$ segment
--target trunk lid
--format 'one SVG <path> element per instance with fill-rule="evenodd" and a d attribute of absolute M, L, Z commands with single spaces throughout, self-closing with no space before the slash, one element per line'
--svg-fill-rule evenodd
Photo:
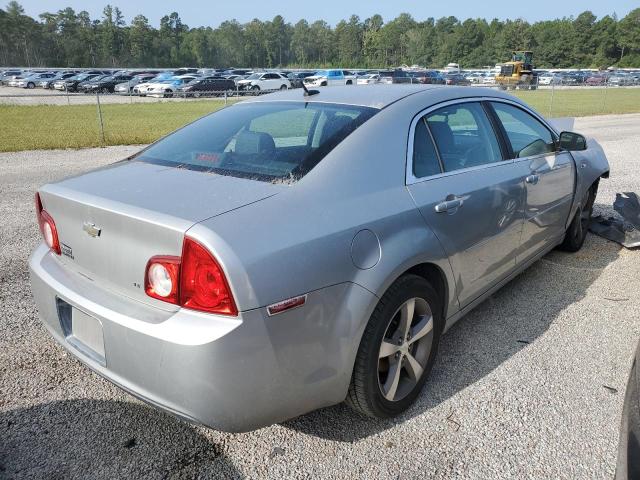
<path fill-rule="evenodd" d="M 135 161 L 127 161 L 43 187 L 40 191 L 43 207 L 54 219 L 62 249 L 60 261 L 68 267 L 95 282 L 98 288 L 105 288 L 166 309 L 175 309 L 172 305 L 148 297 L 144 291 L 144 275 L 147 262 L 154 255 L 181 255 L 182 243 L 185 232 L 196 223 L 269 197 L 281 190 L 282 186 L 214 174 L 156 165 Z"/>

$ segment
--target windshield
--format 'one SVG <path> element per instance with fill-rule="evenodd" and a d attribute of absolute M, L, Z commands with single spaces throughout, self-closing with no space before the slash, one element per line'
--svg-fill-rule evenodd
<path fill-rule="evenodd" d="M 336 146 L 358 127 L 377 112 L 374 108 L 346 105 L 296 102 L 259 103 L 239 104 L 211 114 L 187 126 L 153 145 L 136 156 L 137 160 L 153 163 L 269 182 L 284 182 L 291 183 L 301 178 L 313 168 Z"/>
<path fill-rule="evenodd" d="M 316 71 L 314 74 L 314 76 L 327 76 L 327 71 L 325 70 L 319 70 L 321 71 Z"/>
<path fill-rule="evenodd" d="M 259 79 L 262 75 L 262 74 L 255 73 L 250 75 L 245 79 L 251 80 L 255 79 Z"/>

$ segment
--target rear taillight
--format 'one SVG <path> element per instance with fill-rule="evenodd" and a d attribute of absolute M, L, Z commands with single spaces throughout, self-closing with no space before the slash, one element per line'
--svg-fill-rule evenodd
<path fill-rule="evenodd" d="M 230 289 L 223 270 L 212 254 L 202 245 L 189 237 L 185 237 L 183 243 L 182 257 L 168 256 L 156 256 L 151 258 L 147 264 L 145 275 L 145 290 L 147 295 L 160 300 L 179 305 L 185 308 L 211 313 L 236 316 L 238 312 Z"/>
<path fill-rule="evenodd" d="M 237 309 L 223 271 L 211 253 L 193 239 L 185 237 L 183 245 L 182 261 L 180 275 L 180 304 L 184 307 L 208 312 L 229 315 L 237 315 Z"/>
<path fill-rule="evenodd" d="M 145 291 L 149 296 L 171 303 L 178 304 L 178 298 L 180 257 L 170 256 L 155 256 L 150 259 L 146 267 L 145 284 Z"/>
<path fill-rule="evenodd" d="M 36 193 L 35 199 L 37 219 L 41 233 L 46 244 L 52 251 L 59 255 L 61 254 L 61 250 L 56 226 L 53 219 L 43 208 L 39 193 Z"/>

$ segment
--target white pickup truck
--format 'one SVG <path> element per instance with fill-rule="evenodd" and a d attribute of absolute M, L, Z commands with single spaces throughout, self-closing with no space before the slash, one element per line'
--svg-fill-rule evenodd
<path fill-rule="evenodd" d="M 343 85 L 356 85 L 356 79 L 355 75 L 348 71 L 336 69 L 331 69 L 329 70 L 323 70 L 317 71 L 314 75 L 304 79 L 304 85 L 308 87 L 332 86 Z"/>

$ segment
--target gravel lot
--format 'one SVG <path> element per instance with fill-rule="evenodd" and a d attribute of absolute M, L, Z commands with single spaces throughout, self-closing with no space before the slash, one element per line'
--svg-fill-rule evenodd
<path fill-rule="evenodd" d="M 27 257 L 39 240 L 33 205 L 33 191 L 43 183 L 117 160 L 136 150 L 135 146 L 103 149 L 0 154 L 0 368 L 0 477 L 13 478 L 376 478 L 392 479 L 455 478 L 490 479 L 497 478 L 584 479 L 613 477 L 620 415 L 631 356 L 640 332 L 640 254 L 591 235 L 579 254 L 552 252 L 453 327 L 442 340 L 439 359 L 420 401 L 401 419 L 377 422 L 359 417 L 341 405 L 248 434 L 227 434 L 188 425 L 142 404 L 90 372 L 55 344 L 39 323 L 28 284 Z M 610 213 L 615 192 L 640 190 L 640 174 L 636 162 L 640 146 L 640 115 L 578 118 L 575 129 L 600 140 L 611 161 L 611 180 L 601 182 L 595 213 Z"/>

